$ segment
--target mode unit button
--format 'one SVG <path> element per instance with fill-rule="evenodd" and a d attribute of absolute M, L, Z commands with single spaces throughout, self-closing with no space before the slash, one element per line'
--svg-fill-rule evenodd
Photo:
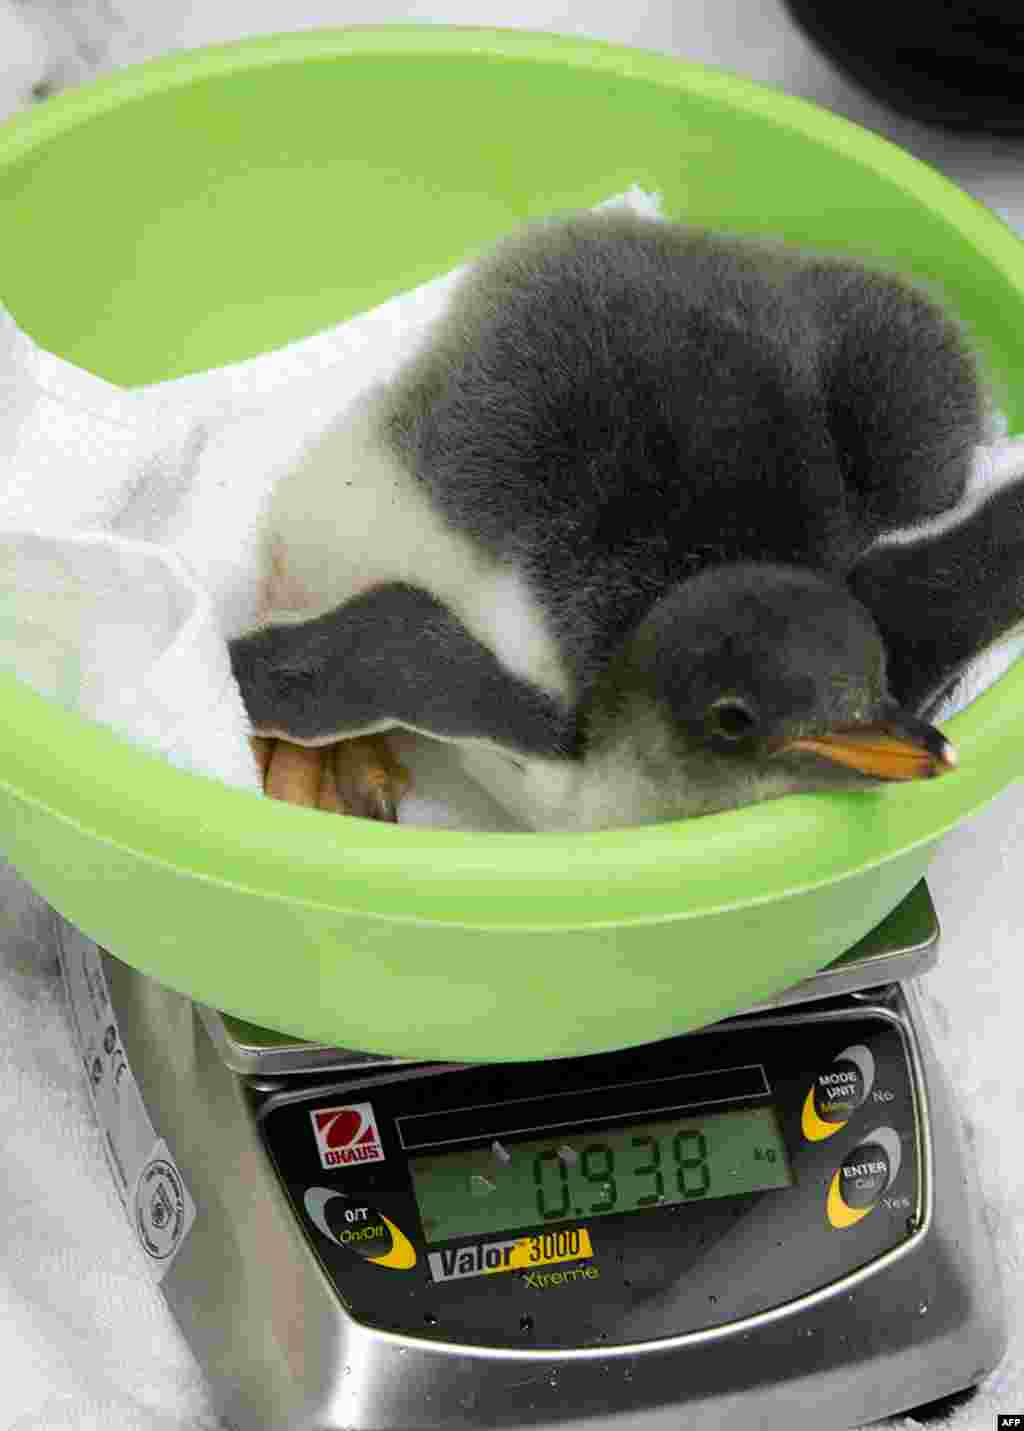
<path fill-rule="evenodd" d="M 804 1137 L 810 1141 L 818 1141 L 829 1137 L 844 1127 L 851 1116 L 868 1098 L 875 1081 L 875 1063 L 873 1055 L 865 1045 L 852 1045 L 838 1053 L 830 1066 L 817 1075 L 805 1099 L 801 1121 Z"/>

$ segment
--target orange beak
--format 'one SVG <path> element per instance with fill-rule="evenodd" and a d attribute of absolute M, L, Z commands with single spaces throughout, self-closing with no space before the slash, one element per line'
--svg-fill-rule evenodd
<path fill-rule="evenodd" d="M 890 719 L 835 728 L 817 735 L 804 736 L 781 742 L 773 753 L 808 752 L 880 780 L 899 781 L 936 777 L 957 768 L 957 757 L 954 748 L 934 726 L 902 713 Z"/>

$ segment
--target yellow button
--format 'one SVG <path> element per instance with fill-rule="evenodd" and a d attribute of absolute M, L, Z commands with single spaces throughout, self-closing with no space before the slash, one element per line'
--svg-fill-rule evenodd
<path fill-rule="evenodd" d="M 365 1259 L 380 1266 L 406 1271 L 416 1265 L 416 1251 L 407 1237 L 392 1221 L 382 1214 L 377 1215 L 390 1231 L 392 1239 L 392 1247 L 386 1254 Z"/>
<path fill-rule="evenodd" d="M 832 1179 L 827 1196 L 826 1212 L 829 1223 L 836 1228 L 844 1228 L 856 1224 L 873 1210 L 874 1204 L 861 1208 L 850 1208 L 843 1199 L 840 1189 L 840 1170 L 837 1170 Z"/>
<path fill-rule="evenodd" d="M 818 1113 L 815 1098 L 816 1089 L 813 1084 L 808 1092 L 803 1106 L 801 1122 L 804 1138 L 810 1141 L 820 1141 L 843 1129 L 847 1120 L 832 1122 L 823 1120 Z M 855 1109 L 851 1107 L 848 1112 L 852 1114 Z"/>

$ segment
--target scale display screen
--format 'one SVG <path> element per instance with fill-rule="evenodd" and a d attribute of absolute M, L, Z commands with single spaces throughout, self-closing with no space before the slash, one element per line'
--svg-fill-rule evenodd
<path fill-rule="evenodd" d="M 672 1204 L 692 1203 L 792 1185 L 794 1178 L 774 1107 L 765 1106 L 703 1115 L 680 1115 L 649 1122 L 506 1141 L 499 1136 L 486 1146 L 415 1156 L 408 1161 L 427 1243 L 628 1212 Z"/>

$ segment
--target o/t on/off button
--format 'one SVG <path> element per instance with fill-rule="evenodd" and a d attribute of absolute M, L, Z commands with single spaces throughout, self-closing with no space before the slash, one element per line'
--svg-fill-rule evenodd
<path fill-rule="evenodd" d="M 315 1187 L 306 1191 L 303 1202 L 307 1216 L 320 1233 L 331 1243 L 355 1253 L 367 1262 L 397 1270 L 408 1270 L 417 1264 L 416 1249 L 399 1227 L 385 1215 L 334 1189 Z"/>

